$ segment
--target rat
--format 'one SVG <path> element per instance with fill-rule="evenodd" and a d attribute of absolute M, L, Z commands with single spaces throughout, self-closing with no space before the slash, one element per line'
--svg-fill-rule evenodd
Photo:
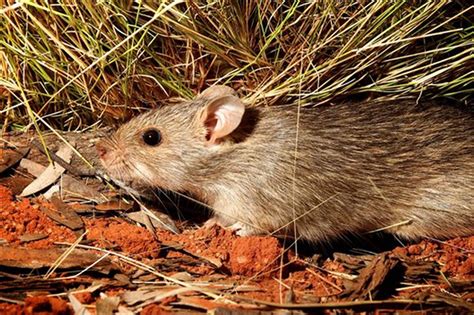
<path fill-rule="evenodd" d="M 271 234 L 292 236 L 314 242 L 324 242 L 354 234 L 360 235 L 377 231 L 392 233 L 404 239 L 416 239 L 421 237 L 444 238 L 474 234 L 474 117 L 472 109 L 429 101 L 419 104 L 414 100 L 348 102 L 339 104 L 306 107 L 292 105 L 246 106 L 233 89 L 226 86 L 212 86 L 191 100 L 161 107 L 142 114 L 125 123 L 111 136 L 97 143 L 97 151 L 103 166 L 113 179 L 185 193 L 208 205 L 215 215 L 208 223 L 217 223 L 237 231 L 239 235 Z"/>

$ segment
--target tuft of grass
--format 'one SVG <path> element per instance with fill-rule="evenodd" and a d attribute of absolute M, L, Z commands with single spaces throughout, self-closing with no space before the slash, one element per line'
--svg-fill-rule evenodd
<path fill-rule="evenodd" d="M 292 1 L 248 0 L 244 1 L 218 0 L 213 1 L 181 0 L 152 2 L 126 0 L 106 1 L 37 1 L 23 0 L 18 2 L 6 1 L 0 9 L 0 111 L 2 128 L 20 126 L 41 129 L 47 126 L 68 130 L 87 127 L 101 121 L 121 121 L 142 108 L 154 106 L 176 96 L 188 98 L 211 84 L 228 84 L 239 90 L 254 107 L 280 103 L 314 105 L 359 97 L 387 97 L 392 98 L 408 96 L 447 97 L 468 102 L 474 90 L 474 6 L 467 1 Z"/>

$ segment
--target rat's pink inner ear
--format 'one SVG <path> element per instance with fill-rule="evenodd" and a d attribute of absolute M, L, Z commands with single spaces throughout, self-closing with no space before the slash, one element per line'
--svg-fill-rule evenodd
<path fill-rule="evenodd" d="M 208 131 L 207 139 L 210 144 L 214 144 L 218 142 L 218 140 L 232 133 L 240 124 L 245 110 L 245 106 L 238 97 L 231 95 L 228 95 L 211 100 L 205 107 L 202 113 L 201 120 Z"/>

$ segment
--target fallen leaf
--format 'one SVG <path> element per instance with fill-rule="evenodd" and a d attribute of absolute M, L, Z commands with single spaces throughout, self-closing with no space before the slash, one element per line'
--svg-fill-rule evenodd
<path fill-rule="evenodd" d="M 168 242 L 162 241 L 162 245 L 166 248 L 172 248 L 177 251 L 184 253 L 194 258 L 199 259 L 199 260 L 207 263 L 213 267 L 218 269 L 222 267 L 223 265 L 222 261 L 218 258 L 214 257 L 209 257 L 201 255 L 200 254 L 190 250 L 185 249 L 181 244 L 176 243 L 172 242 Z"/>
<path fill-rule="evenodd" d="M 147 212 L 142 210 L 138 211 L 127 213 L 127 217 L 134 221 L 142 224 L 146 226 L 150 223 L 154 229 L 161 229 L 168 230 L 174 233 L 179 233 L 179 229 L 176 226 L 173 220 L 166 214 L 159 212 L 151 210 Z M 150 211 L 153 215 L 147 215 Z"/>
<path fill-rule="evenodd" d="M 94 212 L 95 208 L 93 205 L 87 204 L 83 204 L 76 202 L 72 202 L 74 203 L 68 203 L 69 207 L 75 211 L 76 213 L 81 214 L 90 213 Z"/>
<path fill-rule="evenodd" d="M 2 185 L 8 187 L 11 191 L 13 195 L 19 195 L 24 189 L 26 187 L 33 181 L 33 179 L 25 177 L 19 174 L 15 174 L 15 176 L 11 176 L 3 178 L 0 179 L 0 185 Z"/>
<path fill-rule="evenodd" d="M 91 313 L 87 310 L 86 306 L 81 303 L 74 295 L 75 294 L 70 293 L 68 296 L 70 303 L 74 311 L 74 314 L 85 315 L 91 315 Z"/>
<path fill-rule="evenodd" d="M 77 198 L 81 198 L 85 200 L 97 202 L 101 202 L 106 200 L 99 192 L 83 182 L 67 174 L 64 174 L 61 181 L 61 185 L 62 191 L 64 195 L 69 195 L 73 196 Z M 21 159 L 20 166 L 26 169 L 32 175 L 37 177 L 47 168 L 40 164 L 30 160 L 26 159 Z"/>
<path fill-rule="evenodd" d="M 187 287 L 180 287 L 174 288 L 167 285 L 166 289 L 150 288 L 139 289 L 136 291 L 128 291 L 124 292 L 121 296 L 124 302 L 128 305 L 133 305 L 140 302 L 146 302 L 140 306 L 143 306 L 160 301 L 166 298 L 192 291 L 195 290 Z"/>
<path fill-rule="evenodd" d="M 54 196 L 50 200 L 56 209 L 52 209 L 43 206 L 39 208 L 49 217 L 53 220 L 73 230 L 77 230 L 83 228 L 84 224 L 80 216 L 71 208 L 58 197 Z"/>
<path fill-rule="evenodd" d="M 97 314 L 106 315 L 113 315 L 115 310 L 116 310 L 120 302 L 120 298 L 117 296 L 112 296 L 110 297 L 104 294 L 101 294 L 102 298 L 98 299 L 96 302 L 96 312 Z"/>
<path fill-rule="evenodd" d="M 124 306 L 122 305 L 121 304 L 118 308 L 118 312 L 117 310 L 116 315 L 133 315 L 136 314 Z"/>
<path fill-rule="evenodd" d="M 185 282 L 189 282 L 193 280 L 193 276 L 190 273 L 186 272 L 177 272 L 177 273 L 170 275 L 170 279 L 171 278 L 181 281 Z"/>
<path fill-rule="evenodd" d="M 95 208 L 98 211 L 105 211 L 103 212 L 110 211 L 129 211 L 133 208 L 134 204 L 125 202 L 126 201 L 118 200 L 113 200 L 105 202 L 96 205 Z"/>
<path fill-rule="evenodd" d="M 59 184 L 54 184 L 56 185 L 52 185 L 47 191 L 43 193 L 43 197 L 46 199 L 50 200 L 53 196 L 54 195 L 60 193 L 60 189 Z"/>
<path fill-rule="evenodd" d="M 82 181 L 78 180 L 71 176 L 66 174 L 62 177 L 61 185 L 64 196 L 79 198 L 84 200 L 91 201 L 97 203 L 105 201 L 106 199 L 102 194 Z"/>
<path fill-rule="evenodd" d="M 209 312 L 216 309 L 220 307 L 224 307 L 226 308 L 231 306 L 231 304 L 227 304 L 222 302 L 217 302 L 202 298 L 196 297 L 183 296 L 179 296 L 179 302 L 174 303 L 177 305 L 181 305 L 189 307 L 201 309 L 205 310 Z M 245 311 L 243 311 L 242 314 L 245 314 Z M 241 307 L 240 304 L 239 307 Z"/>
<path fill-rule="evenodd" d="M 57 181 L 62 174 L 64 173 L 65 169 L 58 164 L 53 162 L 29 185 L 24 189 L 20 196 L 28 196 L 32 194 L 36 193 L 48 187 Z M 65 162 L 70 163 L 72 156 L 72 149 L 66 145 L 62 145 L 56 154 L 58 157 L 62 158 Z"/>
<path fill-rule="evenodd" d="M 23 157 L 27 155 L 30 149 L 29 147 L 24 147 L 26 148 L 10 149 L 4 149 L 0 148 L 0 174 L 9 169 L 13 166 L 17 164 Z"/>
<path fill-rule="evenodd" d="M 30 242 L 39 240 L 47 238 L 49 236 L 46 234 L 39 234 L 41 233 L 36 234 L 32 233 L 27 233 L 29 234 L 24 234 L 18 238 L 22 242 Z"/>
<path fill-rule="evenodd" d="M 36 177 L 40 176 L 40 175 L 46 168 L 47 167 L 28 159 L 24 158 L 20 161 L 20 165 L 23 169 L 24 168 L 32 175 Z"/>

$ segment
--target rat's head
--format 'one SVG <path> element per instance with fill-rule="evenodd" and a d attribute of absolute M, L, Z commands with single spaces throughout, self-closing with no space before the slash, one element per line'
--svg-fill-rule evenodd
<path fill-rule="evenodd" d="M 97 150 L 101 161 L 107 171 L 113 178 L 127 182 L 135 182 L 143 185 L 160 187 L 171 190 L 184 190 L 198 173 L 205 177 L 205 171 L 202 167 L 206 160 L 221 149 L 225 137 L 230 135 L 240 124 L 244 113 L 244 105 L 236 95 L 233 89 L 223 86 L 215 86 L 209 88 L 191 101 L 162 107 L 136 117 L 120 127 L 114 135 L 97 143 Z"/>

